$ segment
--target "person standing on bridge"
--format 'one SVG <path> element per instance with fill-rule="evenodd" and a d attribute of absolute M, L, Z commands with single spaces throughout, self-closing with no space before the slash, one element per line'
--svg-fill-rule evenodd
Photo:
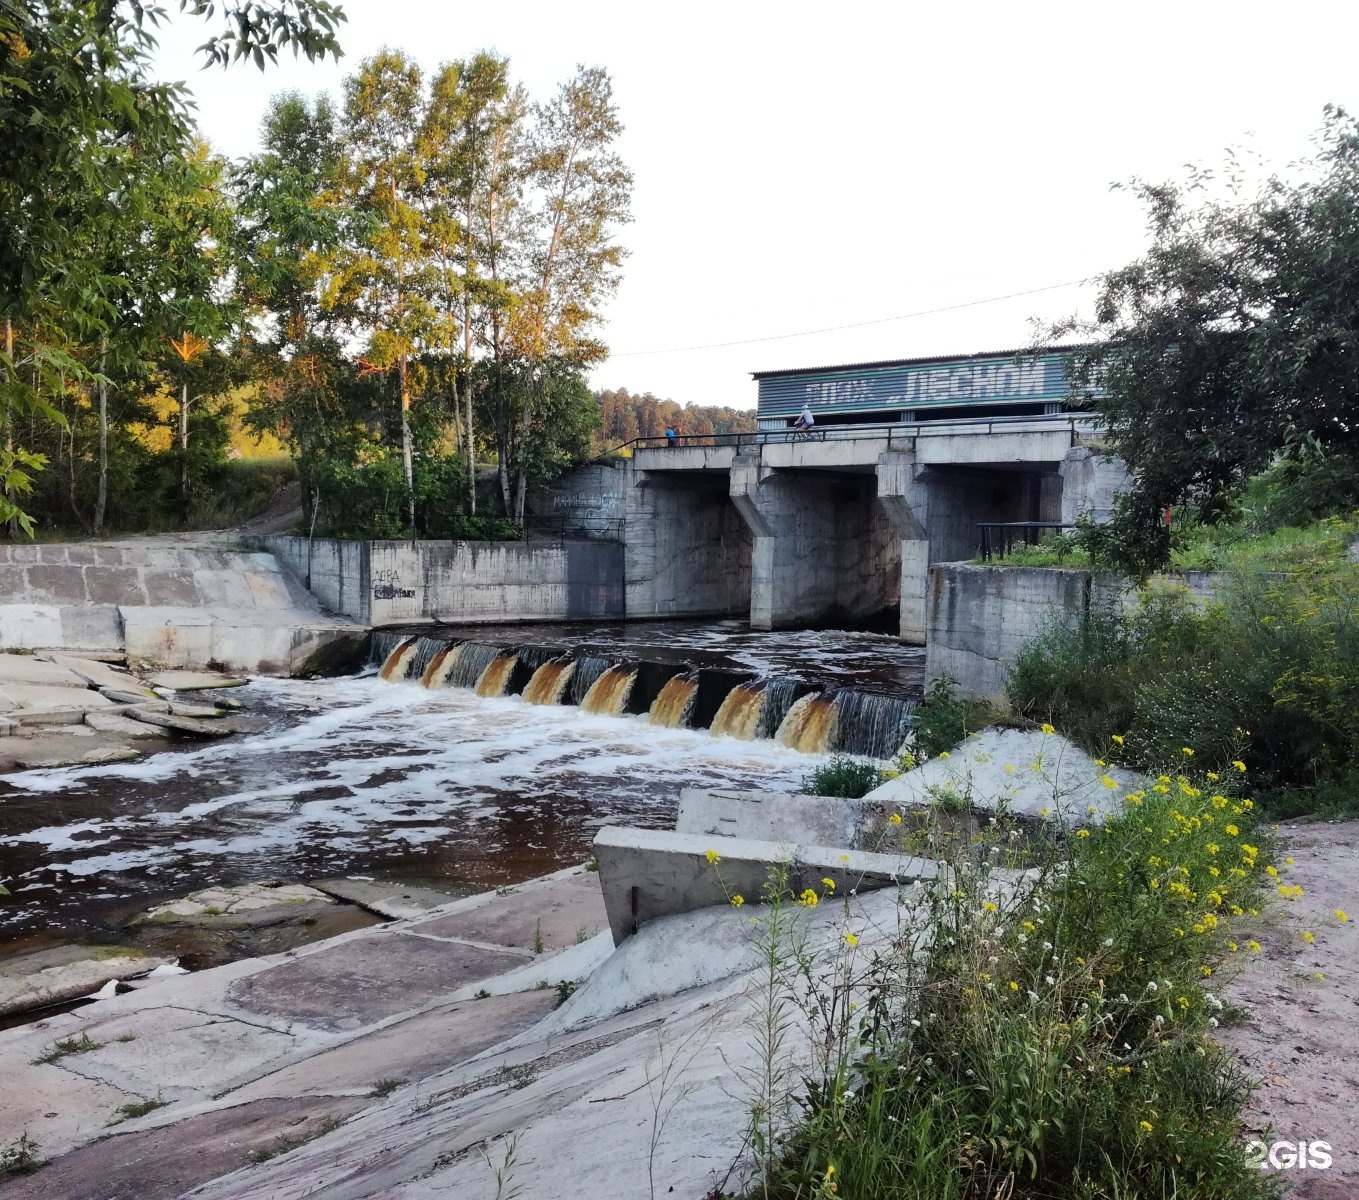
<path fill-rule="evenodd" d="M 809 431 L 815 424 L 813 415 L 808 404 L 804 404 L 803 410 L 794 425 L 794 429 L 803 432 Z"/>
<path fill-rule="evenodd" d="M 669 447 L 673 448 L 677 446 L 678 442 L 678 436 L 673 426 L 667 426 L 664 436 L 665 436 Z"/>

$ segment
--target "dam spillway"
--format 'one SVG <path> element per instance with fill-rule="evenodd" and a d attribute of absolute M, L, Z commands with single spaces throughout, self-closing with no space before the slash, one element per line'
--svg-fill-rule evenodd
<path fill-rule="evenodd" d="M 914 699 L 796 677 L 647 660 L 611 659 L 566 648 L 450 640 L 378 631 L 371 636 L 369 663 L 385 682 L 414 682 L 428 689 L 467 688 L 485 698 L 517 695 L 532 705 L 574 705 L 588 712 L 639 718 L 659 727 L 700 729 L 744 740 L 767 739 L 806 753 L 840 752 L 887 760 L 898 752 L 913 726 Z"/>

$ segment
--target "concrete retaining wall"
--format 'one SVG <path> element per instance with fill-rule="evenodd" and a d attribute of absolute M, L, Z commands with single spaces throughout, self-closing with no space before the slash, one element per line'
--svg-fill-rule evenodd
<path fill-rule="evenodd" d="M 1055 620 L 1071 628 L 1093 609 L 1136 603 L 1137 589 L 1122 576 L 1085 570 L 947 563 L 931 566 L 927 621 L 926 671 L 931 680 L 946 674 L 956 681 L 964 695 L 1002 697 L 1009 672 L 1022 648 Z M 1217 577 L 1207 572 L 1191 572 L 1153 581 L 1153 586 L 1183 586 L 1200 601 L 1213 597 Z"/>
<path fill-rule="evenodd" d="M 263 538 L 261 544 L 285 563 L 328 606 L 361 623 L 381 627 L 435 620 L 451 624 L 472 623 L 623 618 L 623 547 L 615 543 L 583 541 L 543 542 L 387 541 L 364 542 L 279 536 Z"/>
<path fill-rule="evenodd" d="M 358 630 L 323 613 L 313 596 L 269 554 L 226 548 L 147 544 L 27 544 L 0 546 L 0 647 L 110 651 L 162 666 L 191 667 L 217 666 L 239 671 L 288 674 L 317 670 L 330 650 L 357 640 Z"/>

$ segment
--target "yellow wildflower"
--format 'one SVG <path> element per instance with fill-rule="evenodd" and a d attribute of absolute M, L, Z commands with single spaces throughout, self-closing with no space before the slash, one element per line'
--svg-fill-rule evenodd
<path fill-rule="evenodd" d="M 997 905 L 993 902 L 988 900 L 982 903 L 983 911 L 990 912 L 997 912 Z"/>
<path fill-rule="evenodd" d="M 1244 773 L 1246 770 L 1246 765 L 1240 760 L 1233 760 L 1231 764 L 1240 773 Z"/>
<path fill-rule="evenodd" d="M 731 898 L 730 902 L 733 907 L 738 909 L 744 905 L 745 901 L 743 896 L 739 894 L 734 894 Z"/>
<path fill-rule="evenodd" d="M 721 857 L 715 849 L 708 849 L 706 853 L 706 858 L 709 864 L 714 865 L 721 861 Z"/>
<path fill-rule="evenodd" d="M 1119 786 L 1111 777 L 1106 774 L 1101 776 L 1101 782 L 1107 789 L 1114 790 Z"/>
<path fill-rule="evenodd" d="M 1316 940 L 1314 935 L 1310 931 L 1304 930 L 1301 935 L 1303 940 L 1310 945 L 1315 943 Z"/>
<path fill-rule="evenodd" d="M 1186 757 L 1192 757 L 1194 754 L 1194 749 L 1187 747 L 1181 747 L 1181 753 Z"/>
<path fill-rule="evenodd" d="M 1228 824 L 1224 826 L 1224 832 L 1233 837 L 1238 836 L 1239 832 L 1239 828 L 1233 824 Z"/>
<path fill-rule="evenodd" d="M 1088 838 L 1090 835 L 1090 830 L 1083 828 L 1077 831 L 1076 836 L 1078 838 Z"/>
<path fill-rule="evenodd" d="M 1217 782 L 1220 778 L 1219 774 L 1215 772 L 1209 771 L 1207 774 L 1207 779 L 1212 782 Z"/>
<path fill-rule="evenodd" d="M 1112 740 L 1116 745 L 1122 746 L 1125 740 L 1123 736 L 1117 735 L 1112 735 Z"/>
<path fill-rule="evenodd" d="M 819 895 L 812 889 L 808 887 L 798 898 L 797 903 L 808 908 L 816 907 L 819 902 Z"/>
<path fill-rule="evenodd" d="M 1347 913 L 1343 910 L 1337 908 L 1334 912 L 1336 917 L 1340 922 L 1345 923 L 1349 921 L 1350 919 Z"/>
<path fill-rule="evenodd" d="M 834 890 L 836 885 L 834 879 L 827 877 L 823 877 L 821 881 L 828 890 Z"/>
<path fill-rule="evenodd" d="M 1261 945 L 1256 940 L 1252 939 L 1246 943 L 1248 949 L 1253 953 L 1259 953 L 1261 950 Z"/>
<path fill-rule="evenodd" d="M 1051 724 L 1045 723 L 1041 725 L 1041 732 L 1046 735 L 1051 735 L 1056 732 L 1054 727 Z"/>
<path fill-rule="evenodd" d="M 890 825 L 899 826 L 902 824 L 902 817 L 900 813 L 893 812 L 888 819 Z"/>
<path fill-rule="evenodd" d="M 846 943 L 852 948 L 857 947 L 859 940 L 858 936 L 851 932 L 846 932 L 843 936 Z"/>
<path fill-rule="evenodd" d="M 1145 1120 L 1139 1121 L 1139 1129 L 1144 1133 L 1151 1134 L 1154 1128 L 1152 1124 Z"/>
<path fill-rule="evenodd" d="M 1010 990 L 1014 992 L 1019 992 L 1019 986 L 1018 982 L 1014 981 L 1010 981 L 1008 985 Z"/>

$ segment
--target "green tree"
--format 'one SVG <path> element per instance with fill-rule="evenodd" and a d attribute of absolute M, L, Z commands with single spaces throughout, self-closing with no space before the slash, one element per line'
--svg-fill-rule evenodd
<path fill-rule="evenodd" d="M 0 8 L 0 253 L 0 408 L 7 438 L 0 456 L 0 516 L 32 528 L 17 503 L 46 457 L 18 447 L 14 433 L 17 419 L 61 421 L 47 397 L 64 394 L 71 381 L 90 378 L 95 367 L 81 347 L 100 347 L 93 363 L 103 362 L 118 339 L 116 298 L 127 289 L 126 279 L 107 271 L 107 255 L 92 252 L 126 231 L 137 191 L 127 187 L 135 165 L 186 157 L 193 133 L 182 88 L 155 83 L 148 70 L 155 43 L 150 30 L 163 14 L 146 0 L 7 0 Z M 180 6 L 199 16 L 222 16 L 224 24 L 203 48 L 210 63 L 248 56 L 261 65 L 285 46 L 313 58 L 339 53 L 333 32 L 343 13 L 325 0 L 186 0 Z M 25 349 L 16 350 L 16 329 Z"/>
<path fill-rule="evenodd" d="M 616 288 L 625 251 L 616 239 L 619 226 L 630 220 L 632 177 L 614 148 L 622 128 L 613 100 L 611 79 L 603 69 L 581 67 L 550 102 L 535 107 L 528 180 L 537 200 L 525 225 L 524 278 L 519 302 L 512 313 L 514 348 L 536 382 L 518 401 L 518 423 L 508 422 L 499 446 L 502 490 L 507 509 L 522 524 L 527 491 L 528 459 L 521 454 L 539 411 L 545 404 L 550 359 L 581 366 L 600 359 L 605 349 L 594 333 L 603 303 Z"/>
<path fill-rule="evenodd" d="M 408 517 L 412 534 L 415 526 L 410 361 L 432 334 L 436 316 L 430 299 L 438 283 L 427 256 L 427 226 L 419 198 L 425 182 L 425 165 L 418 142 L 425 105 L 420 68 L 399 52 L 384 50 L 363 62 L 358 73 L 345 81 L 345 105 L 347 181 L 359 220 L 360 237 L 344 249 L 330 302 L 353 317 L 357 328 L 366 332 L 368 346 L 362 358 L 365 371 L 396 373 L 400 445 L 404 479 L 409 498 Z"/>
<path fill-rule="evenodd" d="M 1230 512 L 1246 480 L 1276 460 L 1317 456 L 1353 462 L 1359 447 L 1359 125 L 1342 110 L 1328 107 L 1316 156 L 1292 183 L 1274 175 L 1250 198 L 1242 198 L 1235 176 L 1227 200 L 1200 201 L 1200 193 L 1214 182 L 1211 171 L 1194 171 L 1185 185 L 1132 185 L 1148 206 L 1152 245 L 1144 257 L 1104 277 L 1094 322 L 1084 328 L 1099 341 L 1077 354 L 1073 382 L 1078 393 L 1103 388 L 1097 404 L 1113 450 L 1128 462 L 1134 485 L 1119 501 L 1112 530 L 1098 542 L 1108 560 L 1136 574 L 1164 565 L 1170 550 L 1163 509 L 1184 504 L 1210 523 Z"/>

